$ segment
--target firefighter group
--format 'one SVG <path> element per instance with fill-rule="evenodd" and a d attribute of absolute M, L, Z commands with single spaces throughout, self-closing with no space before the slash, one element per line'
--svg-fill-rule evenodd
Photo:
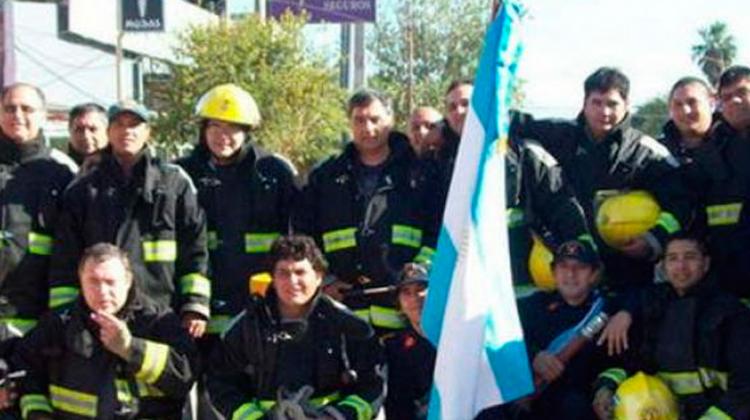
<path fill-rule="evenodd" d="M 155 156 L 150 146 L 154 113 L 138 102 L 123 101 L 106 108 L 90 102 L 70 110 L 68 150 L 48 148 L 42 128 L 47 110 L 44 92 L 32 84 L 16 83 L 2 89 L 0 113 L 0 358 L 0 418 L 49 419 L 423 419 L 428 412 L 436 350 L 425 336 L 421 320 L 442 220 L 450 189 L 465 188 L 453 173 L 463 129 L 476 118 L 471 107 L 473 81 L 456 79 L 447 89 L 441 109 L 420 106 L 409 117 L 407 135 L 395 130 L 390 100 L 380 92 L 365 89 L 352 94 L 346 105 L 351 142 L 303 175 L 283 156 L 260 147 L 254 137 L 263 120 L 251 93 L 232 83 L 216 85 L 196 100 L 195 113 L 200 122 L 193 151 L 172 163 Z M 675 81 L 668 96 L 669 118 L 657 140 L 632 127 L 629 78 L 616 68 L 601 67 L 584 79 L 582 111 L 574 120 L 542 119 L 512 110 L 505 161 L 506 214 L 511 256 L 497 255 L 498 265 L 509 260 L 528 357 L 535 384 L 534 395 L 480 412 L 479 419 L 750 419 L 750 362 L 744 350 L 750 343 L 750 208 L 750 116 L 750 67 L 734 66 L 725 70 L 716 87 L 692 76 Z"/>

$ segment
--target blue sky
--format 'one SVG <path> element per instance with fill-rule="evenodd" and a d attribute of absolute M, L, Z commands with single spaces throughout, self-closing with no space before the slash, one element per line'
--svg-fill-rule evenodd
<path fill-rule="evenodd" d="M 571 117 L 580 110 L 582 99 L 582 81 L 588 74 L 601 65 L 613 65 L 621 68 L 631 78 L 631 101 L 635 106 L 654 96 L 666 93 L 673 82 L 685 75 L 701 75 L 700 70 L 690 59 L 691 46 L 699 41 L 698 29 L 718 20 L 726 22 L 735 38 L 738 48 L 737 63 L 750 65 L 750 0 L 530 0 L 526 2 L 531 11 L 531 18 L 526 25 L 526 49 L 519 72 L 526 81 L 526 108 L 537 115 Z"/>
<path fill-rule="evenodd" d="M 691 46 L 699 41 L 698 29 L 718 20 L 726 22 L 735 38 L 738 49 L 737 63 L 750 65 L 750 0 L 527 0 L 525 4 L 530 9 L 531 17 L 526 24 L 525 44 L 526 48 L 519 71 L 525 80 L 526 110 L 540 116 L 574 117 L 580 109 L 582 101 L 582 85 L 584 78 L 599 66 L 612 65 L 620 68 L 631 78 L 631 103 L 636 106 L 655 96 L 666 94 L 672 83 L 684 75 L 702 75 L 699 68 L 690 60 Z M 311 25 L 308 29 L 308 38 L 328 52 L 337 51 L 338 45 L 337 25 Z M 392 5 L 392 0 L 377 0 L 380 13 Z"/>

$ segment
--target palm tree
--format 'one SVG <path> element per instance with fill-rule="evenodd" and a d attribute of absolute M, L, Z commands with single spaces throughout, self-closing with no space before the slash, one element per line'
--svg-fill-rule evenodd
<path fill-rule="evenodd" d="M 734 37 L 729 32 L 726 23 L 718 21 L 706 27 L 699 30 L 698 32 L 701 38 L 701 43 L 692 46 L 692 58 L 701 69 L 713 86 L 716 86 L 723 71 L 731 65 L 736 56 L 737 50 Z"/>

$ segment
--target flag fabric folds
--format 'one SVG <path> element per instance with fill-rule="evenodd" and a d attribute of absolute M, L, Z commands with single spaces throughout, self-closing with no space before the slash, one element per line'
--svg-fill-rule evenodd
<path fill-rule="evenodd" d="M 484 408 L 516 399 L 533 392 L 533 384 L 512 286 L 506 213 L 505 184 L 505 150 L 509 125 L 509 109 L 517 63 L 522 49 L 519 27 L 523 9 L 519 1 L 505 0 L 497 16 L 488 29 L 453 174 L 437 250 L 430 276 L 430 288 L 422 319 L 427 336 L 438 349 L 429 410 L 429 419 L 469 420 Z"/>

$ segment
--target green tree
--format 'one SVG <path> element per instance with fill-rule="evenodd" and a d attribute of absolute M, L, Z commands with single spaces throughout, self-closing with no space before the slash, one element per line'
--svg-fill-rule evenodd
<path fill-rule="evenodd" d="M 633 126 L 654 137 L 658 137 L 661 133 L 663 125 L 669 120 L 667 98 L 661 97 L 655 97 L 637 107 L 632 119 Z"/>
<path fill-rule="evenodd" d="M 318 57 L 312 57 L 305 52 L 302 35 L 305 18 L 288 15 L 279 20 L 269 19 L 264 21 L 253 15 L 240 22 L 194 27 L 182 34 L 176 53 L 180 64 L 172 64 L 168 89 L 163 90 L 159 101 L 163 107 L 155 124 L 156 142 L 161 149 L 173 154 L 188 142 L 195 142 L 197 135 L 197 122 L 193 115 L 194 106 L 201 95 L 217 84 L 231 82 L 240 85 L 254 95 L 264 121 L 256 136 L 257 141 L 270 151 L 281 153 L 302 170 L 336 150 L 346 123 L 343 105 L 345 93 L 337 85 L 336 70 Z"/>
<path fill-rule="evenodd" d="M 487 0 L 393 0 L 390 7 L 382 7 L 369 42 L 369 51 L 374 60 L 373 67 L 377 70 L 369 81 L 370 85 L 387 93 L 393 99 L 397 120 L 403 122 L 413 108 L 426 105 L 442 107 L 444 92 L 451 80 L 462 78 L 473 77 L 477 66 L 484 33 L 489 21 L 490 9 Z"/>
<path fill-rule="evenodd" d="M 698 32 L 702 42 L 692 46 L 692 59 L 698 65 L 709 81 L 713 86 L 717 86 L 720 76 L 724 70 L 730 66 L 735 58 L 737 53 L 737 48 L 734 37 L 730 33 L 727 25 L 723 22 L 717 21 L 707 27 L 699 29 Z"/>

